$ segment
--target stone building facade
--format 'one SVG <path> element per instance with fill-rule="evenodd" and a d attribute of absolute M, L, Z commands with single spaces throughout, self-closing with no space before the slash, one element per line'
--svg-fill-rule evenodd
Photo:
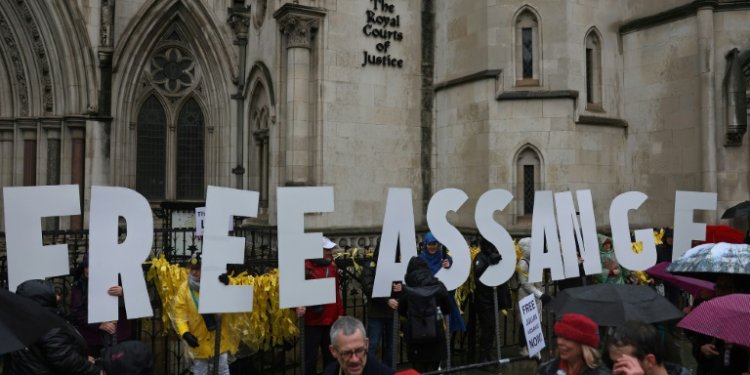
<path fill-rule="evenodd" d="M 424 229 L 427 204 L 433 193 L 450 186 L 464 190 L 470 199 L 450 220 L 461 228 L 473 229 L 474 205 L 484 191 L 500 188 L 512 191 L 515 200 L 496 218 L 513 233 L 529 232 L 534 190 L 567 191 L 591 189 L 598 226 L 607 228 L 609 202 L 621 192 L 644 191 L 650 199 L 630 217 L 632 227 L 672 225 L 675 190 L 718 192 L 719 210 L 705 213 L 705 220 L 715 223 L 723 209 L 748 198 L 750 153 L 744 135 L 747 122 L 747 81 L 750 74 L 750 1 L 742 0 L 450 0 L 13 0 L 0 2 L 0 180 L 2 186 L 80 184 L 84 216 L 48 221 L 48 228 L 85 228 L 91 185 L 116 185 L 138 190 L 157 208 L 165 202 L 202 202 L 208 185 L 258 190 L 261 198 L 258 224 L 276 225 L 276 186 L 334 186 L 335 212 L 309 216 L 305 225 L 311 230 L 363 233 L 379 233 L 389 187 L 412 188 L 416 224 Z"/>

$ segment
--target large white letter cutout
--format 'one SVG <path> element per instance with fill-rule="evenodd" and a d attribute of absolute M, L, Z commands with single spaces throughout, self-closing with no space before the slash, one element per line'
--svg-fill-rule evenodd
<path fill-rule="evenodd" d="M 594 216 L 592 199 L 590 190 L 578 190 L 577 197 L 582 214 L 580 224 L 576 213 L 571 192 L 562 192 L 554 194 L 557 213 L 557 219 L 562 247 L 563 261 L 566 278 L 579 277 L 578 257 L 577 249 L 583 259 L 584 270 L 587 275 L 597 274 L 601 273 L 601 263 Z"/>
<path fill-rule="evenodd" d="M 199 313 L 228 313 L 252 311 L 253 303 L 253 286 L 241 286 L 237 285 L 225 286 L 218 279 L 219 275 L 226 272 L 226 264 L 244 264 L 245 237 L 228 237 L 227 220 L 231 220 L 233 216 L 256 217 L 258 208 L 259 196 L 258 192 L 221 187 L 209 186 L 207 191 L 202 256 L 199 309 Z"/>
<path fill-rule="evenodd" d="M 553 195 L 551 191 L 537 191 L 535 194 L 532 221 L 532 244 L 529 269 L 529 282 L 541 282 L 544 268 L 550 268 L 551 274 L 553 280 L 560 280 L 565 278 L 559 245 L 557 227 L 553 210 Z M 545 237 L 547 245 L 547 253 L 544 252 Z"/>
<path fill-rule="evenodd" d="M 417 255 L 416 246 L 416 240 L 411 189 L 403 188 L 389 188 L 382 230 L 373 291 L 373 298 L 390 296 L 392 281 L 403 281 L 410 258 Z M 396 244 L 400 244 L 401 262 L 396 262 Z"/>
<path fill-rule="evenodd" d="M 612 202 L 610 208 L 610 223 L 612 231 L 613 244 L 616 258 L 621 266 L 630 270 L 641 271 L 645 270 L 652 266 L 656 263 L 656 250 L 654 237 L 652 228 L 637 230 L 634 231 L 636 240 L 643 242 L 643 251 L 639 254 L 632 251 L 632 247 L 630 235 L 628 215 L 629 210 L 639 208 L 648 197 L 643 193 L 635 191 L 621 193 Z"/>
<path fill-rule="evenodd" d="M 278 225 L 280 308 L 336 303 L 336 286 L 334 277 L 309 280 L 305 280 L 304 260 L 311 258 L 319 258 L 323 257 L 322 240 L 321 232 L 309 233 L 304 233 L 304 214 L 315 212 L 332 212 L 334 208 L 334 192 L 332 187 L 279 187 L 277 191 Z"/>
<path fill-rule="evenodd" d="M 118 297 L 108 295 L 107 290 L 118 283 L 118 273 L 121 277 L 127 316 L 130 320 L 153 315 L 144 277 L 142 265 L 150 253 L 153 240 L 153 221 L 152 212 L 147 200 L 134 190 L 118 187 L 92 186 L 91 193 L 89 267 L 89 286 L 88 299 L 89 323 L 118 320 Z M 124 218 L 127 226 L 126 236 L 123 242 L 118 244 L 118 229 L 120 217 Z"/>
<path fill-rule="evenodd" d="M 677 191 L 675 198 L 673 255 L 672 259 L 677 261 L 691 246 L 692 240 L 705 240 L 706 232 L 706 223 L 693 223 L 693 211 L 697 209 L 706 210 L 716 210 L 717 204 L 717 193 L 682 191 Z"/>
<path fill-rule="evenodd" d="M 517 261 L 513 239 L 504 227 L 495 221 L 493 215 L 495 211 L 502 211 L 509 203 L 513 197 L 511 193 L 503 189 L 494 189 L 486 192 L 478 199 L 475 210 L 475 221 L 478 229 L 482 236 L 495 246 L 503 259 L 496 265 L 490 265 L 479 279 L 482 283 L 488 286 L 497 286 L 505 282 L 511 278 L 514 273 Z"/>
<path fill-rule="evenodd" d="M 465 282 L 470 273 L 471 262 L 468 244 L 458 229 L 448 222 L 446 215 L 448 211 L 457 211 L 469 197 L 462 190 L 449 188 L 441 190 L 434 194 L 429 203 L 426 216 L 428 225 L 433 234 L 440 243 L 451 251 L 453 263 L 449 269 L 441 268 L 435 276 L 443 282 L 449 291 L 457 288 Z"/>
<path fill-rule="evenodd" d="M 67 244 L 43 245 L 42 236 L 41 218 L 46 217 L 72 215 L 80 215 L 79 185 L 62 185 L 58 186 L 3 187 L 4 200 L 7 254 L 7 262 L 9 289 L 14 292 L 18 285 L 27 280 L 64 275 L 69 274 L 68 249 Z"/>

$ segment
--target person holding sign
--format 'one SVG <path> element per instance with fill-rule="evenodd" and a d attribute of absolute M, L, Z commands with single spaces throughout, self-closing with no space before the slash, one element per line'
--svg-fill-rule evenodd
<path fill-rule="evenodd" d="M 428 232 L 424 237 L 425 251 L 420 252 L 419 256 L 428 266 L 433 275 L 437 274 L 441 268 L 450 268 L 453 264 L 453 260 L 444 247 L 440 244 L 432 233 Z M 450 314 L 449 321 L 449 330 L 451 333 L 456 332 L 462 332 L 466 331 L 465 323 L 459 311 L 455 298 L 455 290 L 449 291 L 450 297 L 450 310 L 444 310 L 444 313 Z"/>
<path fill-rule="evenodd" d="M 519 301 L 529 295 L 534 295 L 539 310 L 541 311 L 542 303 L 546 304 L 551 301 L 551 297 L 540 289 L 541 285 L 529 282 L 528 277 L 531 248 L 531 238 L 526 237 L 519 240 L 518 244 L 521 250 L 522 256 L 518 259 L 516 267 L 516 274 L 513 276 L 517 278 L 517 284 L 519 285 L 518 296 Z M 519 322 L 520 332 L 520 336 L 521 342 L 525 343 L 526 341 L 523 324 Z M 528 355 L 528 349 L 525 345 L 521 350 L 520 354 L 524 356 Z"/>
<path fill-rule="evenodd" d="M 558 357 L 539 366 L 536 375 L 603 375 L 610 374 L 609 368 L 601 364 L 601 356 L 597 348 L 600 341 L 597 323 L 583 314 L 564 314 L 561 319 L 554 324 L 554 332 L 557 337 L 557 347 Z"/>
<path fill-rule="evenodd" d="M 118 320 L 92 324 L 88 324 L 88 300 L 89 278 L 89 257 L 86 253 L 80 266 L 76 273 L 76 277 L 71 290 L 70 313 L 70 321 L 85 339 L 88 346 L 88 355 L 98 357 L 103 349 L 131 338 L 132 332 L 130 323 L 127 319 L 123 298 L 123 288 L 119 285 L 113 285 L 107 291 L 109 295 L 119 297 Z"/>
<path fill-rule="evenodd" d="M 479 323 L 479 330 L 477 331 L 479 336 L 479 362 L 483 362 L 497 359 L 495 353 L 496 321 L 495 316 L 499 313 L 495 308 L 495 294 L 498 302 L 497 309 L 506 309 L 512 306 L 510 299 L 510 292 L 507 283 L 502 284 L 494 288 L 484 284 L 480 279 L 485 272 L 489 267 L 497 264 L 502 261 L 502 257 L 495 246 L 485 238 L 481 238 L 480 243 L 480 251 L 476 256 L 474 263 L 474 275 L 476 288 L 474 294 L 475 302 Z"/>
<path fill-rule="evenodd" d="M 340 288 L 340 283 L 337 268 L 332 254 L 336 244 L 326 237 L 322 237 L 322 243 L 324 258 L 311 259 L 305 260 L 305 267 L 306 279 L 315 279 L 333 277 L 336 281 L 336 302 L 331 304 L 311 306 L 297 309 L 298 314 L 303 313 L 305 318 L 304 345 L 305 375 L 315 375 L 319 351 L 322 352 L 324 369 L 335 360 L 329 349 L 330 343 L 330 330 L 332 325 L 340 316 L 344 315 L 344 310 Z"/>
<path fill-rule="evenodd" d="M 182 338 L 189 347 L 189 352 L 192 357 L 191 373 L 197 375 L 206 375 L 210 373 L 210 367 L 213 363 L 215 348 L 216 317 L 212 314 L 199 314 L 199 302 L 201 267 L 200 252 L 195 252 L 191 258 L 187 282 L 181 287 L 176 296 L 173 320 L 177 334 Z M 229 375 L 228 356 L 229 349 L 236 350 L 236 346 L 230 344 L 231 328 L 226 324 L 226 320 L 222 320 L 220 344 L 220 353 L 218 363 L 218 375 Z"/>

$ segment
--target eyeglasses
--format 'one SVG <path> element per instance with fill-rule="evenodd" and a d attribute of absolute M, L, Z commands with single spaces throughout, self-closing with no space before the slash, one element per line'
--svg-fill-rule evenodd
<path fill-rule="evenodd" d="M 432 242 L 428 242 L 427 245 L 438 245 L 438 242 L 436 241 L 430 241 Z"/>
<path fill-rule="evenodd" d="M 346 351 L 339 351 L 337 350 L 338 355 L 344 360 L 349 360 L 352 356 L 356 354 L 357 357 L 360 358 L 366 356 L 368 348 L 366 347 L 361 347 Z"/>

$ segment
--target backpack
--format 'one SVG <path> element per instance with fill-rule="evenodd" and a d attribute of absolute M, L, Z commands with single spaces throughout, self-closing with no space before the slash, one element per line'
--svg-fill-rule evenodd
<path fill-rule="evenodd" d="M 438 318 L 438 310 L 436 297 L 438 289 L 431 287 L 424 287 L 408 288 L 407 328 L 407 342 L 415 343 L 434 342 L 441 338 L 442 332 Z"/>

